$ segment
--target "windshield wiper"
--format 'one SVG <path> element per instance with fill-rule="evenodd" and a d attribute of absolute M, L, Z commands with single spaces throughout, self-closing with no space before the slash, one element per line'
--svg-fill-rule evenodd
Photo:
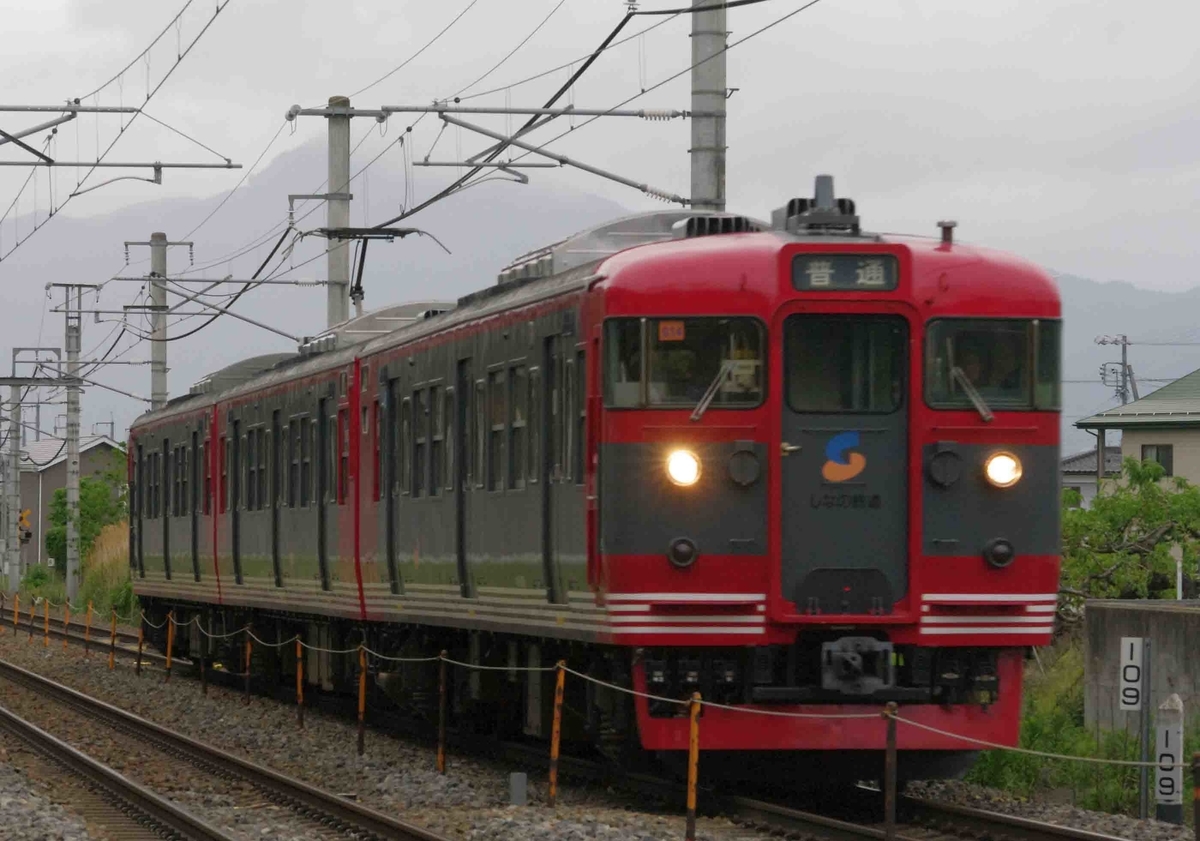
<path fill-rule="evenodd" d="M 690 416 L 690 421 L 698 421 L 711 405 L 721 384 L 728 374 L 732 372 L 735 360 L 729 359 L 722 362 L 720 368 Z"/>
<path fill-rule="evenodd" d="M 951 376 L 961 387 L 984 422 L 990 422 L 995 418 L 987 404 L 974 385 L 961 368 L 956 365 L 951 367 L 950 372 Z"/>

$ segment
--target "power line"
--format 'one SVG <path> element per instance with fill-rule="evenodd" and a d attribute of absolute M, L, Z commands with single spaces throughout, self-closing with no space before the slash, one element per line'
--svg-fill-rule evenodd
<path fill-rule="evenodd" d="M 237 183 L 225 195 L 215 207 L 200 222 L 181 238 L 187 240 L 217 214 L 244 183 L 269 151 L 282 133 L 287 123 L 284 120 L 250 167 L 246 169 Z"/>
<path fill-rule="evenodd" d="M 537 34 L 564 4 L 567 0 L 560 0 L 541 21 L 511 50 L 498 62 L 491 68 L 475 80 L 455 93 L 452 97 L 457 97 L 481 82 L 502 66 L 517 52 Z"/>
<path fill-rule="evenodd" d="M 7 251 L 0 255 L 0 264 L 35 234 L 55 215 L 66 207 L 74 197 L 80 195 L 79 189 L 92 175 L 142 112 L 140 109 L 133 114 L 128 122 L 121 126 L 116 135 L 104 150 L 98 154 L 95 162 L 78 181 L 75 192 L 69 194 L 55 212 L 51 213 L 43 223 L 36 225 L 25 237 L 20 239 Z M 231 0 L 224 0 L 216 5 L 212 15 L 185 48 L 180 51 L 175 62 L 153 88 L 148 90 L 143 105 L 148 103 L 171 77 L 175 71 L 213 24 L 223 9 L 227 7 Z M 184 8 L 168 26 L 164 33 L 174 24 L 194 0 L 189 0 Z M 87 96 L 94 96 L 103 86 Z M 136 58 L 126 69 L 137 61 Z M 121 74 L 117 74 L 114 79 L 119 78 Z M 143 51 L 139 58 L 147 52 Z"/>
<path fill-rule="evenodd" d="M 195 0 L 187 0 L 180 10 L 146 48 L 124 67 L 96 89 L 84 95 L 78 99 L 86 99 L 95 95 L 116 81 L 133 67 L 137 62 L 145 57 L 170 30 L 172 26 L 176 25 L 183 15 Z"/>
<path fill-rule="evenodd" d="M 349 95 L 353 98 L 378 85 L 408 65 L 431 47 L 463 17 L 476 6 L 479 0 L 471 0 L 446 26 L 414 53 L 398 65 L 374 81 Z"/>

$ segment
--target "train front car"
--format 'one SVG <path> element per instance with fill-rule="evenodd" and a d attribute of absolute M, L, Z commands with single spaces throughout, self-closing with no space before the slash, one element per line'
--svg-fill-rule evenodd
<path fill-rule="evenodd" d="M 634 688 L 659 698 L 686 699 L 694 692 L 721 705 L 705 707 L 701 733 L 708 764 L 739 774 L 768 757 L 802 764 L 819 752 L 822 778 L 869 776 L 886 742 L 882 705 L 895 701 L 904 720 L 898 729 L 901 777 L 953 776 L 966 770 L 978 747 L 949 733 L 1006 745 L 1018 740 L 1024 650 L 1051 641 L 1059 567 L 1058 507 L 1060 306 L 1054 283 L 1043 271 L 1008 256 L 954 244 L 947 225 L 941 238 L 898 240 L 861 233 L 852 202 L 834 199 L 831 181 L 821 178 L 815 200 L 793 200 L 760 232 L 750 219 L 695 220 L 687 238 L 622 253 L 606 261 L 591 306 L 594 335 L 602 337 L 603 408 L 598 431 L 598 586 L 615 642 L 632 648 Z M 642 746 L 671 755 L 688 747 L 686 706 L 639 696 L 635 705 Z"/>

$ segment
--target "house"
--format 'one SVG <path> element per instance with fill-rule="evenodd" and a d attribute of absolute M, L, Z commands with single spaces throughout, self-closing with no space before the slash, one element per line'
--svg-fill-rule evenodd
<path fill-rule="evenodd" d="M 1104 411 L 1076 422 L 1078 428 L 1101 432 L 1120 430 L 1122 458 L 1155 461 L 1162 465 L 1167 476 L 1182 476 L 1190 482 L 1200 484 L 1200 369 L 1167 385 L 1136 401 Z"/>
<path fill-rule="evenodd" d="M 1063 489 L 1074 489 L 1082 495 L 1082 508 L 1088 508 L 1097 491 L 1096 449 L 1091 449 L 1063 458 L 1061 462 L 1061 476 Z M 1109 480 L 1120 475 L 1123 457 L 1121 447 L 1107 446 L 1105 452 L 1104 477 Z"/>
<path fill-rule="evenodd" d="M 54 491 L 66 487 L 66 441 L 59 438 L 44 438 L 38 441 L 27 441 L 22 446 L 20 467 L 21 477 L 21 509 L 30 511 L 29 518 L 33 537 L 21 548 L 22 570 L 33 564 L 46 563 L 45 535 L 50 527 L 49 517 Z M 80 478 L 108 472 L 115 466 L 113 452 L 122 449 L 119 443 L 108 436 L 97 435 L 80 437 Z"/>

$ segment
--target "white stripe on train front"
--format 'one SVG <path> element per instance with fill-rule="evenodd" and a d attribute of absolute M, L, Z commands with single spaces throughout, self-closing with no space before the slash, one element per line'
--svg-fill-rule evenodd
<path fill-rule="evenodd" d="M 984 615 L 958 615 L 954 616 L 934 615 L 923 615 L 920 622 L 924 625 L 956 625 L 979 624 L 1045 624 L 1051 618 L 1043 615 L 1024 616 Z"/>
<path fill-rule="evenodd" d="M 734 616 L 716 614 L 700 615 L 641 614 L 635 615 L 618 615 L 609 616 L 609 621 L 616 624 L 629 623 L 649 623 L 658 624 L 681 623 L 709 623 L 715 626 L 726 624 L 749 624 L 764 625 L 766 617 L 762 614 Z"/>

